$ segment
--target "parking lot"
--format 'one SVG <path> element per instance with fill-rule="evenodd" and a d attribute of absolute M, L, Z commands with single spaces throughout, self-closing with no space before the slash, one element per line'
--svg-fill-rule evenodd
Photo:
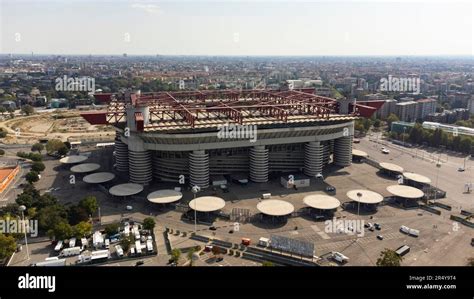
<path fill-rule="evenodd" d="M 320 256 L 332 251 L 338 251 L 349 257 L 348 265 L 374 265 L 381 251 L 386 248 L 395 249 L 405 244 L 411 246 L 411 251 L 404 258 L 403 265 L 465 265 L 472 249 L 469 241 L 474 235 L 473 230 L 449 219 L 450 213 L 458 213 L 460 207 L 472 208 L 472 196 L 460 193 L 460 186 L 449 186 L 452 179 L 454 185 L 460 185 L 465 178 L 459 179 L 455 166 L 460 162 L 452 157 L 451 162 L 440 168 L 439 187 L 448 191 L 448 197 L 442 200 L 453 205 L 453 212 L 442 210 L 439 216 L 420 209 L 406 210 L 387 205 L 379 206 L 375 213 L 362 213 L 358 216 L 356 212 L 339 208 L 335 215 L 338 219 L 362 220 L 373 223 L 381 223 L 382 230 L 371 232 L 366 229 L 363 236 L 357 237 L 352 235 L 326 232 L 326 224 L 322 221 L 316 221 L 304 215 L 293 215 L 284 223 L 276 225 L 253 220 L 246 223 L 240 223 L 239 230 L 229 233 L 233 228 L 233 221 L 217 218 L 213 224 L 217 230 L 211 231 L 208 223 L 201 223 L 197 225 L 198 234 L 239 244 L 243 237 L 251 239 L 254 245 L 260 237 L 267 237 L 276 234 L 314 243 L 316 255 Z M 303 202 L 304 196 L 317 193 L 324 194 L 326 186 L 334 186 L 336 190 L 335 197 L 344 203 L 349 201 L 345 192 L 354 189 L 368 189 L 386 196 L 390 195 L 386 190 L 387 186 L 397 184 L 397 180 L 381 175 L 376 168 L 364 163 L 355 163 L 343 169 L 332 168 L 325 172 L 325 181 L 311 179 L 311 186 L 297 190 L 282 188 L 278 178 L 264 184 L 250 183 L 246 186 L 229 183 L 229 192 L 225 193 L 218 188 L 210 188 L 199 193 L 198 196 L 211 195 L 222 197 L 226 202 L 223 212 L 229 214 L 233 208 L 248 209 L 251 215 L 258 213 L 257 206 L 263 193 L 272 193 L 271 198 L 284 200 L 293 204 L 296 212 L 305 206 Z M 146 200 L 147 194 L 158 189 L 173 188 L 176 184 L 162 183 L 149 186 L 140 194 L 132 198 L 113 198 L 97 187 L 85 184 L 81 178 L 76 178 L 76 184 L 70 184 L 69 178 L 71 174 L 68 167 L 60 166 L 58 160 L 47 160 L 44 175 L 36 185 L 42 192 L 51 188 L 60 188 L 52 192 L 63 204 L 76 203 L 87 194 L 96 196 L 100 205 L 102 223 L 108 223 L 127 218 L 140 220 L 151 215 L 156 217 L 158 228 L 168 227 L 186 232 L 194 232 L 194 222 L 182 220 L 182 212 L 174 209 L 151 205 Z M 411 171 L 425 175 L 434 180 L 431 163 L 414 159 L 407 154 L 401 155 L 394 150 L 388 155 L 384 155 L 367 140 L 363 140 L 356 147 L 368 152 L 370 156 L 376 159 L 387 159 Z M 163 249 L 157 257 L 144 259 L 144 265 L 165 265 L 169 257 Z M 416 238 L 404 234 L 398 231 L 402 224 L 420 230 L 420 236 Z M 106 152 L 92 151 L 90 162 L 107 161 Z M 242 258 L 226 257 L 223 265 L 247 265 Z M 184 188 L 181 203 L 184 207 L 193 197 L 191 191 Z M 48 256 L 39 249 L 34 253 L 34 246 L 31 250 L 35 259 L 43 260 Z M 110 265 L 133 265 L 135 261 L 121 261 Z M 204 265 L 209 265 L 207 256 L 196 263 Z M 110 163 L 106 162 L 101 171 L 107 171 Z M 131 211 L 125 210 L 127 205 L 134 207 Z M 112 183 L 124 182 L 119 177 Z M 382 235 L 384 240 L 377 240 L 376 235 Z"/>

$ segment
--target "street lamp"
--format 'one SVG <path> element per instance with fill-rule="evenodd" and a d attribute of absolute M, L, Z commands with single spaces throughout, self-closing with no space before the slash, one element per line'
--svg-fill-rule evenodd
<path fill-rule="evenodd" d="M 26 210 L 26 206 L 24 205 L 19 206 L 19 208 L 21 212 L 22 216 L 23 228 L 25 240 L 26 249 L 27 253 L 27 260 L 31 259 L 30 258 L 29 255 L 29 252 L 27 240 L 26 227 L 25 222 L 24 211 Z"/>
<path fill-rule="evenodd" d="M 194 230 L 195 235 L 197 232 L 197 211 L 196 207 L 197 205 L 196 198 L 196 194 L 202 189 L 198 186 L 196 185 L 192 187 L 192 192 L 194 196 L 194 223 L 195 221 Z"/>
<path fill-rule="evenodd" d="M 357 194 L 356 194 L 358 198 L 358 215 L 359 217 L 360 204 L 360 200 L 362 196 L 362 193 L 361 192 L 357 192 Z"/>

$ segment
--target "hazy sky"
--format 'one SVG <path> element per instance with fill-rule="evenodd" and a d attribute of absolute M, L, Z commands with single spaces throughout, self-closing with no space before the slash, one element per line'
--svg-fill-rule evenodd
<path fill-rule="evenodd" d="M 216 55 L 473 55 L 473 20 L 474 10 L 472 1 L 427 1 L 414 3 L 407 1 L 257 1 L 152 1 L 28 0 L 0 0 L 0 53 L 64 54 L 123 54 Z"/>

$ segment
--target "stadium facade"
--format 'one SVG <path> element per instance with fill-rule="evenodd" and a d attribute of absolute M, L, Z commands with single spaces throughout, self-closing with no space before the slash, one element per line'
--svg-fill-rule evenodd
<path fill-rule="evenodd" d="M 221 91 L 193 91 L 148 93 L 132 92 L 96 95 L 100 99 L 108 102 L 108 111 L 82 113 L 82 116 L 92 124 L 112 124 L 116 129 L 115 148 L 116 171 L 128 173 L 130 182 L 147 185 L 154 180 L 178 182 L 183 175 L 190 184 L 205 188 L 209 186 L 211 177 L 229 174 L 246 175 L 251 181 L 259 183 L 268 182 L 270 173 L 300 171 L 309 176 L 314 176 L 319 173 L 331 162 L 342 167 L 350 165 L 352 158 L 352 142 L 355 119 L 360 116 L 370 116 L 377 108 L 357 104 L 351 101 L 337 101 L 333 99 L 314 95 L 308 90 L 225 90 Z M 225 126 L 252 128 L 256 129 L 254 138 L 241 138 L 244 135 L 220 134 Z"/>

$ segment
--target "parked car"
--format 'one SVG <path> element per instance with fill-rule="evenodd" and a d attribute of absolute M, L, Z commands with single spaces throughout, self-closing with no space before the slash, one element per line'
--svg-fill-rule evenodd
<path fill-rule="evenodd" d="M 376 230 L 381 230 L 381 225 L 378 223 L 374 223 L 374 226 Z"/>
<path fill-rule="evenodd" d="M 214 226 L 211 226 L 210 228 L 209 226 L 209 230 L 210 230 L 214 231 L 218 229 Z"/>
<path fill-rule="evenodd" d="M 460 172 L 464 172 L 465 170 L 465 168 L 461 167 L 459 167 L 458 170 Z"/>
<path fill-rule="evenodd" d="M 377 235 L 377 239 L 382 240 L 383 240 L 383 236 L 381 235 Z"/>
<path fill-rule="evenodd" d="M 139 266 L 144 264 L 144 261 L 137 261 L 136 264 L 136 266 Z"/>

